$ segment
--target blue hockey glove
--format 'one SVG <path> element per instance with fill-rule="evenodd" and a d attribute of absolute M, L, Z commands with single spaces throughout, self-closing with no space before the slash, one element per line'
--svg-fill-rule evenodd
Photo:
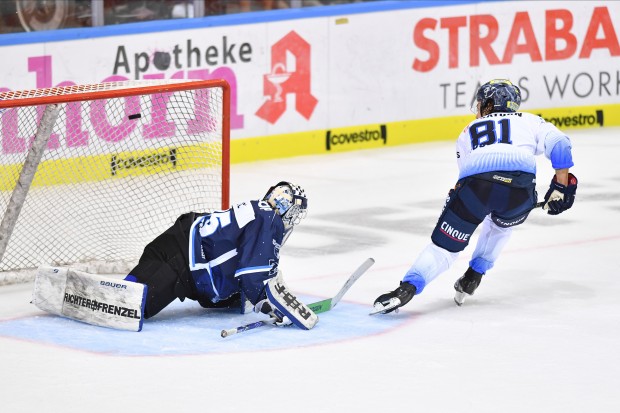
<path fill-rule="evenodd" d="M 548 214 L 553 215 L 557 215 L 572 207 L 575 199 L 576 192 L 578 181 L 576 177 L 573 174 L 569 173 L 568 181 L 568 185 L 563 185 L 557 182 L 556 176 L 553 177 L 549 189 L 545 195 L 543 209 L 548 211 Z"/>

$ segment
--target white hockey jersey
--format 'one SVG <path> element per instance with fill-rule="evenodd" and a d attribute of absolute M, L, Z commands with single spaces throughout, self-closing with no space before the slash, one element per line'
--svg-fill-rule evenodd
<path fill-rule="evenodd" d="M 536 165 L 535 156 L 543 153 L 551 160 L 554 169 L 567 168 L 573 166 L 570 150 L 570 141 L 567 136 L 552 124 L 537 116 L 529 113 L 518 112 L 514 113 L 493 113 L 473 121 L 463 130 L 458 139 L 456 147 L 459 172 L 459 179 L 476 174 L 493 171 L 521 171 L 536 174 Z M 563 153 L 553 152 L 558 142 Z"/>

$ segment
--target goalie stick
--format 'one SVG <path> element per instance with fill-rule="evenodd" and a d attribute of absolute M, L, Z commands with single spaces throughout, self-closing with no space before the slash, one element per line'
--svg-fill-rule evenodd
<path fill-rule="evenodd" d="M 354 271 L 341 288 L 339 292 L 334 297 L 322 300 L 308 305 L 309 308 L 316 314 L 328 311 L 334 308 L 350 288 L 376 261 L 372 258 L 368 258 Z M 234 328 L 230 329 L 221 330 L 221 337 L 223 338 L 242 332 L 254 329 L 263 326 L 275 324 L 276 320 L 273 318 L 268 319 L 270 320 L 259 321 Z"/>

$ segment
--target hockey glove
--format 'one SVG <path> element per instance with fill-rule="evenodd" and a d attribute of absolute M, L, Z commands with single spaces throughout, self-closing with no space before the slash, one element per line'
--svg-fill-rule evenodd
<path fill-rule="evenodd" d="M 281 327 L 291 325 L 292 323 L 290 319 L 282 314 L 278 309 L 274 307 L 268 299 L 265 299 L 258 302 L 254 307 L 254 312 L 266 314 L 275 320 L 274 325 Z"/>
<path fill-rule="evenodd" d="M 549 189 L 545 195 L 543 209 L 548 211 L 548 214 L 553 215 L 557 215 L 572 207 L 575 199 L 576 192 L 578 181 L 576 177 L 573 174 L 569 173 L 568 181 L 568 185 L 563 185 L 557 182 L 556 176 L 553 177 Z"/>

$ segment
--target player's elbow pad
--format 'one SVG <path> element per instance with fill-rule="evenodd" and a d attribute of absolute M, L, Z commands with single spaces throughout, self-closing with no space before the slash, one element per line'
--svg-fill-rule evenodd
<path fill-rule="evenodd" d="M 572 157 L 571 145 L 570 140 L 566 137 L 563 139 L 559 140 L 553 147 L 549 156 L 551 161 L 553 169 L 560 169 L 571 168 L 574 164 Z"/>

